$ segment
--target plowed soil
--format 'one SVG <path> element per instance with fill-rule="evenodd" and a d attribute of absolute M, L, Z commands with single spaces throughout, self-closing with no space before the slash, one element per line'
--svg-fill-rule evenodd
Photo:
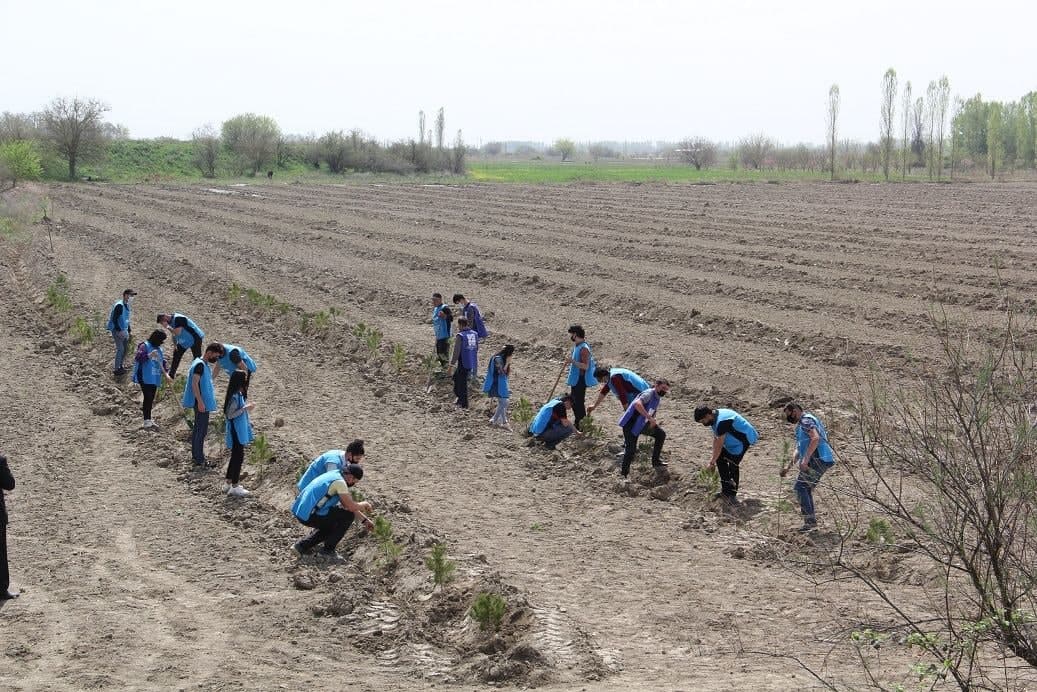
<path fill-rule="evenodd" d="M 1037 211 L 1034 185 L 840 185 L 312 186 L 274 184 L 224 187 L 75 185 L 49 187 L 51 223 L 34 226 L 31 240 L 2 240 L 0 443 L 20 484 L 9 496 L 12 579 L 25 596 L 0 608 L 2 688 L 295 689 L 328 683 L 377 690 L 486 683 L 568 689 L 801 689 L 817 683 L 784 652 L 845 681 L 858 675 L 853 658 L 825 657 L 853 628 L 882 619 L 875 599 L 851 583 L 802 578 L 778 558 L 802 545 L 776 461 L 791 430 L 779 418 L 782 402 L 797 398 L 827 415 L 835 438 L 850 448 L 854 379 L 873 366 L 908 385 L 934 356 L 938 337 L 927 317 L 941 304 L 952 324 L 993 331 L 1002 325 L 1006 300 L 1022 311 L 1037 307 Z M 482 358 L 509 342 L 517 346 L 512 400 L 544 401 L 567 353 L 567 325 L 582 323 L 599 361 L 671 380 L 673 391 L 660 410 L 672 479 L 660 484 L 642 469 L 631 489 L 614 485 L 618 406 L 611 398 L 595 413 L 606 437 L 596 444 L 564 443 L 555 454 L 527 447 L 522 435 L 488 427 L 481 393 L 468 414 L 454 411 L 445 381 L 426 394 L 420 357 L 432 351 L 429 295 L 463 293 L 481 306 L 491 333 Z M 109 374 L 110 342 L 103 331 L 93 344 L 74 345 L 66 331 L 71 317 L 103 314 L 126 286 L 140 291 L 134 310 L 134 340 L 148 336 L 158 311 L 187 313 L 214 339 L 244 345 L 261 365 L 251 390 L 257 430 L 267 435 L 276 456 L 265 469 L 249 467 L 252 498 L 231 501 L 221 494 L 222 472 L 192 473 L 174 395 L 160 406 L 161 433 L 140 431 L 139 390 Z M 353 528 L 344 544 L 345 566 L 296 559 L 288 547 L 304 533 L 287 515 L 299 463 L 355 437 L 368 441 L 364 490 L 392 521 L 404 551 L 399 566 L 388 566 L 370 537 Z M 763 438 L 743 464 L 743 513 L 727 517 L 694 482 L 712 441 L 691 415 L 698 403 L 738 408 L 755 423 Z M 498 641 L 478 631 L 465 615 L 474 593 L 488 588 L 506 594 L 510 612 Z M 433 540 L 444 540 L 459 569 L 456 582 L 435 591 L 422 561 Z M 59 273 L 67 276 L 74 310 L 62 316 L 43 297 Z M 352 334 L 360 322 L 385 334 L 375 354 Z M 819 491 L 820 517 L 840 477 L 835 471 Z M 903 574 L 895 587 L 910 595 L 921 580 Z M 282 309 L 249 299 L 247 289 L 274 297 Z M 335 307 L 329 326 L 315 327 L 312 315 Z M 400 373 L 389 355 L 396 344 L 408 353 Z M 209 453 L 220 459 L 223 435 L 213 433 Z"/>

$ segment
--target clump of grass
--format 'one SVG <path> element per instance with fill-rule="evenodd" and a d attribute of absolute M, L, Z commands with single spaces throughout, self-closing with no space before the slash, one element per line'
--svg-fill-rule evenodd
<path fill-rule="evenodd" d="M 478 622 L 482 631 L 498 631 L 504 616 L 507 611 L 507 603 L 500 595 L 482 591 L 474 600 L 469 612 L 472 618 Z"/>
<path fill-rule="evenodd" d="M 884 519 L 878 517 L 874 517 L 870 519 L 868 528 L 865 535 L 865 539 L 870 543 L 878 545 L 889 545 L 894 542 L 894 538 L 892 530 L 888 522 Z"/>
<path fill-rule="evenodd" d="M 514 409 L 513 414 L 516 421 L 521 424 L 526 425 L 533 419 L 534 415 L 532 404 L 526 397 L 520 397 L 520 398 Z"/>
<path fill-rule="evenodd" d="M 720 491 L 721 484 L 719 474 L 716 468 L 705 467 L 699 470 L 697 477 L 697 483 L 709 493 L 715 494 Z"/>
<path fill-rule="evenodd" d="M 397 374 L 397 375 L 401 374 L 405 366 L 407 354 L 405 349 L 402 344 L 398 343 L 394 345 L 391 357 L 391 361 Z"/>
<path fill-rule="evenodd" d="M 314 329 L 321 333 L 327 332 L 331 322 L 331 317 L 328 312 L 323 310 L 313 315 L 313 325 Z"/>
<path fill-rule="evenodd" d="M 445 543 L 440 542 L 436 542 L 432 547 L 428 556 L 425 561 L 426 566 L 432 573 L 434 584 L 436 586 L 441 586 L 447 583 L 451 580 L 456 569 L 456 563 L 447 558 Z"/>
<path fill-rule="evenodd" d="M 245 294 L 245 289 L 236 282 L 232 282 L 227 291 L 227 300 L 231 303 L 237 303 Z"/>
<path fill-rule="evenodd" d="M 383 337 L 383 333 L 376 329 L 369 329 L 364 338 L 365 343 L 369 351 L 371 357 L 377 356 Z"/>
<path fill-rule="evenodd" d="M 69 283 L 67 278 L 63 274 L 59 274 L 47 289 L 46 296 L 46 303 L 60 313 L 70 312 L 73 307 L 69 293 Z"/>
<path fill-rule="evenodd" d="M 89 345 L 93 343 L 96 337 L 96 332 L 94 326 L 84 318 L 80 316 L 76 317 L 70 329 L 70 331 L 75 342 L 84 345 Z"/>

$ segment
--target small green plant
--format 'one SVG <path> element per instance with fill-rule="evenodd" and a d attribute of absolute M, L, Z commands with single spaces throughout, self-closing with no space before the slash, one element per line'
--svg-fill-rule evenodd
<path fill-rule="evenodd" d="M 432 547 L 428 556 L 425 561 L 427 568 L 432 572 L 434 585 L 441 586 L 447 583 L 453 578 L 453 574 L 456 569 L 456 563 L 447 558 L 445 543 L 437 542 Z"/>
<path fill-rule="evenodd" d="M 536 522 L 531 525 L 530 530 L 536 532 L 542 531 L 543 530 L 543 526 L 540 522 Z"/>
<path fill-rule="evenodd" d="M 47 304 L 59 312 L 63 313 L 71 311 L 73 306 L 69 294 L 69 284 L 68 280 L 63 274 L 59 274 L 47 289 L 46 298 Z"/>
<path fill-rule="evenodd" d="M 397 375 L 401 374 L 406 363 L 407 354 L 405 349 L 402 344 L 398 343 L 394 345 L 391 357 L 391 361 Z"/>
<path fill-rule="evenodd" d="M 338 318 L 342 313 L 341 309 L 333 306 L 328 308 L 328 313 L 331 319 L 332 324 L 336 324 Z"/>
<path fill-rule="evenodd" d="M 872 517 L 869 522 L 869 525 L 865 535 L 866 540 L 870 543 L 881 545 L 889 545 L 894 542 L 894 538 L 891 527 L 887 521 L 878 517 Z"/>
<path fill-rule="evenodd" d="M 402 551 L 402 546 L 396 543 L 393 538 L 393 533 L 391 522 L 387 519 L 383 517 L 376 517 L 374 521 L 374 534 L 383 553 L 383 557 L 387 565 L 395 565 L 397 562 Z"/>
<path fill-rule="evenodd" d="M 586 415 L 580 422 L 579 429 L 589 438 L 597 440 L 604 439 L 605 432 L 602 426 L 597 424 L 592 415 Z M 655 443 L 651 440 L 648 440 L 649 447 Z"/>
<path fill-rule="evenodd" d="M 309 333 L 310 329 L 311 321 L 311 317 L 308 313 L 304 313 L 304 314 L 300 316 L 300 331 L 305 334 Z"/>
<path fill-rule="evenodd" d="M 245 291 L 245 295 L 249 303 L 256 306 L 260 306 L 262 303 L 263 296 L 261 292 L 253 288 L 249 288 Z"/>
<path fill-rule="evenodd" d="M 500 595 L 482 591 L 474 600 L 469 612 L 472 618 L 478 622 L 482 631 L 489 631 L 496 632 L 499 628 L 507 609 L 507 603 Z"/>
<path fill-rule="evenodd" d="M 697 477 L 698 484 L 709 493 L 715 493 L 720 491 L 720 479 L 718 471 L 715 467 L 704 467 L 699 470 Z"/>
<path fill-rule="evenodd" d="M 371 356 L 374 357 L 378 352 L 383 336 L 382 332 L 376 329 L 369 329 L 364 339 Z"/>
<path fill-rule="evenodd" d="M 354 501 L 359 502 L 364 501 L 365 497 L 364 493 L 360 489 L 354 488 L 350 488 L 350 494 Z"/>
<path fill-rule="evenodd" d="M 353 335 L 360 340 L 365 340 L 369 327 L 364 323 L 359 321 L 354 327 L 352 331 Z"/>
<path fill-rule="evenodd" d="M 92 324 L 83 317 L 76 317 L 70 329 L 74 340 L 78 343 L 84 345 L 92 344 L 96 337 L 96 333 Z"/>
<path fill-rule="evenodd" d="M 331 317 L 327 312 L 323 310 L 313 315 L 313 326 L 316 331 L 323 333 L 327 331 L 331 322 Z"/>
<path fill-rule="evenodd" d="M 227 291 L 227 300 L 231 303 L 237 303 L 244 295 L 246 290 L 236 282 L 232 282 Z"/>
<path fill-rule="evenodd" d="M 264 434 L 260 433 L 254 439 L 249 451 L 249 463 L 256 467 L 257 471 L 257 478 L 261 480 L 264 476 L 267 464 L 274 458 L 274 454 L 269 442 Z"/>
<path fill-rule="evenodd" d="M 514 409 L 514 417 L 517 422 L 524 425 L 528 424 L 533 418 L 534 414 L 531 402 L 526 397 L 520 397 L 520 398 Z"/>

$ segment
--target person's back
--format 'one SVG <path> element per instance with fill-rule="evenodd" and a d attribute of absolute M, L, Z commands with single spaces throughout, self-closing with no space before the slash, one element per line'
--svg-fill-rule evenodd
<path fill-rule="evenodd" d="M 314 478 L 301 490 L 292 506 L 292 513 L 301 521 L 307 521 L 315 514 L 319 516 L 325 515 L 340 502 L 337 494 L 329 493 L 329 489 L 337 481 L 343 481 L 342 473 L 336 470 L 323 473 Z"/>
<path fill-rule="evenodd" d="M 345 450 L 329 450 L 320 455 L 313 460 L 300 478 L 297 484 L 297 489 L 301 491 L 313 481 L 317 477 L 333 470 L 341 471 L 347 463 Z"/>
<path fill-rule="evenodd" d="M 738 456 L 743 455 L 750 446 L 758 441 L 758 433 L 748 420 L 732 409 L 718 408 L 716 412 L 716 419 L 713 426 L 715 436 L 725 435 L 724 442 L 724 448 L 732 454 Z"/>

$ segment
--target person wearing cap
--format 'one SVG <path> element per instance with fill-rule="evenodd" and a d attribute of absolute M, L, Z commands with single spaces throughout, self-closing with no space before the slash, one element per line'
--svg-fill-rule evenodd
<path fill-rule="evenodd" d="M 363 439 L 355 439 L 347 445 L 346 450 L 329 450 L 320 455 L 313 460 L 297 482 L 297 489 L 301 491 L 314 479 L 320 475 L 332 471 L 343 472 L 346 467 L 351 464 L 362 465 L 366 453 Z"/>
<path fill-rule="evenodd" d="M 196 358 L 192 361 L 188 373 L 188 378 L 182 398 L 182 407 L 194 409 L 194 419 L 191 438 L 192 458 L 195 466 L 203 467 L 207 464 L 204 452 L 204 442 L 207 435 L 210 413 L 217 408 L 211 368 L 223 353 L 222 344 L 212 343 L 207 346 L 203 357 Z"/>
<path fill-rule="evenodd" d="M 294 544 L 292 549 L 300 556 L 308 554 L 319 544 L 324 543 L 319 554 L 331 561 L 342 561 L 335 549 L 358 515 L 368 530 L 373 529 L 373 523 L 365 513 L 372 510 L 371 502 L 356 502 L 349 491 L 364 475 L 363 468 L 356 464 L 348 464 L 342 471 L 332 470 L 317 476 L 300 491 L 292 506 L 292 513 L 302 524 L 313 529 L 310 535 Z"/>
<path fill-rule="evenodd" d="M 528 430 L 535 439 L 544 443 L 545 449 L 554 450 L 559 442 L 573 434 L 582 435 L 568 417 L 568 413 L 573 407 L 572 396 L 565 394 L 549 401 L 541 407 L 530 423 Z"/>
<path fill-rule="evenodd" d="M 459 409 L 467 410 L 469 406 L 468 397 L 468 384 L 469 374 L 477 367 L 479 342 L 477 333 L 469 324 L 467 318 L 458 318 L 458 330 L 449 367 L 447 373 L 453 376 L 454 392 L 456 399 L 456 405 Z"/>
<path fill-rule="evenodd" d="M 786 421 L 795 425 L 796 446 L 790 465 L 782 470 L 780 475 L 784 477 L 792 465 L 797 465 L 799 472 L 794 486 L 804 523 L 799 532 L 813 531 L 817 526 L 816 512 L 812 493 L 824 473 L 832 468 L 835 462 L 834 452 L 829 443 L 826 428 L 819 418 L 813 413 L 804 411 L 798 403 L 790 402 L 784 409 Z"/>
<path fill-rule="evenodd" d="M 131 320 L 131 308 L 134 298 L 138 293 L 132 289 L 128 288 L 123 291 L 121 299 L 115 302 L 112 306 L 109 313 L 106 328 L 112 335 L 115 347 L 115 354 L 112 371 L 115 376 L 121 376 L 125 374 L 125 366 L 124 362 L 129 341 L 132 333 Z"/>
<path fill-rule="evenodd" d="M 447 364 L 449 357 L 449 343 L 451 332 L 450 324 L 453 318 L 452 312 L 444 302 L 441 293 L 432 293 L 432 303 L 434 307 L 432 313 L 432 322 L 435 339 L 435 351 L 442 367 Z"/>
<path fill-rule="evenodd" d="M 652 467 L 658 470 L 666 468 L 667 464 L 661 460 L 661 452 L 667 435 L 659 425 L 655 415 L 663 397 L 669 393 L 670 385 L 666 379 L 658 379 L 654 385 L 638 395 L 632 400 L 618 423 L 623 430 L 624 440 L 624 453 L 621 465 L 621 474 L 624 478 L 628 476 L 630 467 L 637 451 L 637 442 L 640 435 L 647 435 L 655 438 L 652 454 Z"/>
<path fill-rule="evenodd" d="M 194 321 L 182 314 L 174 312 L 170 314 L 160 313 L 157 317 L 157 323 L 169 330 L 174 335 L 175 346 L 169 371 L 171 377 L 175 377 L 182 358 L 187 349 L 191 350 L 194 359 L 201 358 L 203 341 L 205 334 Z"/>
<path fill-rule="evenodd" d="M 712 429 L 714 437 L 709 469 L 716 468 L 721 481 L 721 491 L 717 497 L 732 503 L 737 503 L 741 461 L 751 445 L 758 441 L 758 433 L 748 420 L 732 409 L 722 408 L 713 409 L 707 406 L 698 406 L 694 412 L 694 421 Z"/>
<path fill-rule="evenodd" d="M 605 399 L 610 393 L 614 393 L 624 411 L 636 396 L 650 388 L 649 383 L 635 372 L 625 368 L 609 368 L 600 366 L 595 368 L 594 376 L 597 382 L 602 385 L 597 398 L 593 404 L 587 408 L 587 413 L 591 414 Z"/>
<path fill-rule="evenodd" d="M 497 409 L 489 421 L 490 425 L 497 426 L 510 431 L 510 424 L 508 418 L 508 402 L 510 395 L 509 380 L 511 369 L 511 360 L 515 349 L 514 345 L 509 344 L 491 358 L 487 368 L 483 390 L 488 396 L 497 398 Z"/>
<path fill-rule="evenodd" d="M 567 383 L 570 388 L 574 424 L 578 426 L 587 413 L 585 405 L 586 390 L 588 386 L 595 386 L 596 382 L 594 374 L 596 368 L 590 345 L 585 341 L 585 329 L 580 325 L 573 325 L 568 328 L 569 336 L 574 345 L 571 353 L 567 361 L 569 368 Z"/>
<path fill-rule="evenodd" d="M 222 369 L 226 371 L 229 377 L 236 371 L 240 370 L 245 373 L 246 385 L 246 393 L 251 381 L 252 375 L 257 371 L 257 364 L 242 347 L 228 343 L 222 344 L 224 350 L 223 354 L 213 367 L 213 378 L 217 377 Z"/>
<path fill-rule="evenodd" d="M 231 451 L 224 488 L 226 494 L 233 497 L 245 497 L 250 494 L 240 483 L 240 473 L 244 458 L 244 447 L 254 441 L 254 434 L 249 415 L 256 405 L 247 400 L 247 380 L 246 371 L 236 370 L 231 375 L 224 401 L 225 428 L 225 444 Z"/>
<path fill-rule="evenodd" d="M 9 468 L 7 457 L 0 453 L 0 600 L 10 600 L 18 597 L 19 593 L 10 591 L 10 581 L 8 561 L 6 535 L 8 519 L 4 495 L 5 491 L 12 491 L 15 487 L 15 480 Z"/>
<path fill-rule="evenodd" d="M 162 350 L 162 345 L 167 337 L 166 331 L 155 329 L 149 337 L 138 345 L 134 359 L 134 367 L 132 381 L 140 385 L 143 397 L 142 408 L 144 429 L 156 430 L 158 426 L 152 418 L 152 411 L 154 402 L 158 389 L 164 377 L 168 382 L 173 382 L 167 371 L 167 366 Z"/>

